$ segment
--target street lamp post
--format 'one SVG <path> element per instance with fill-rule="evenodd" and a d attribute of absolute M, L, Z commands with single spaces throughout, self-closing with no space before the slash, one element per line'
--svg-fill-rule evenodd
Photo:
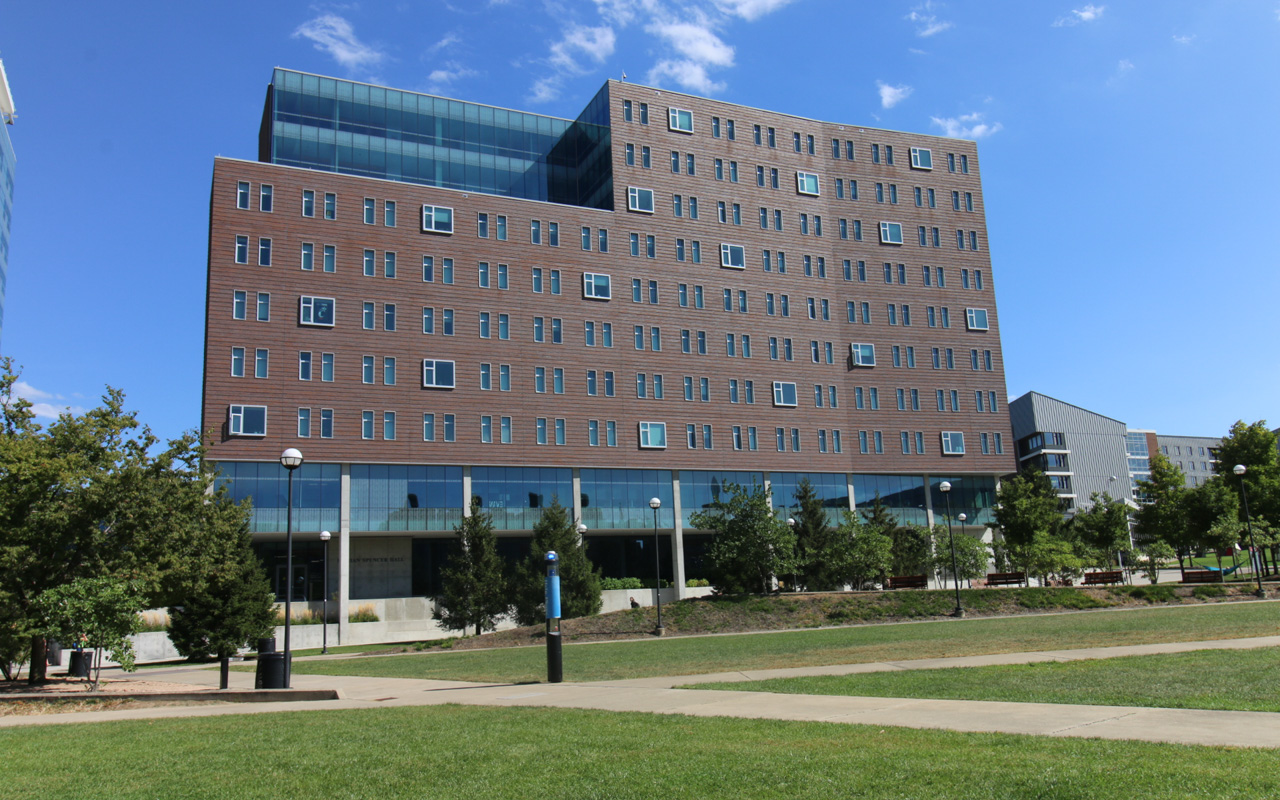
<path fill-rule="evenodd" d="M 288 471 L 286 550 L 286 604 L 284 646 L 284 688 L 291 688 L 291 603 L 293 592 L 293 542 L 292 519 L 293 473 L 303 462 L 303 455 L 295 448 L 288 448 L 280 455 L 280 463 Z"/>
<path fill-rule="evenodd" d="M 323 573 L 324 577 L 323 584 L 322 613 L 322 654 L 327 654 L 327 629 L 328 625 L 327 602 L 329 593 L 328 590 L 328 567 L 327 567 L 329 543 L 331 539 L 331 533 L 326 530 L 321 532 L 320 537 L 323 548 Z"/>
<path fill-rule="evenodd" d="M 795 561 L 793 558 L 793 568 L 791 592 L 798 592 L 798 586 L 797 577 L 795 571 Z M 788 517 L 786 522 L 794 535 L 794 529 L 797 521 L 794 518 Z"/>
<path fill-rule="evenodd" d="M 1251 518 L 1248 506 L 1246 489 L 1244 483 L 1244 478 L 1247 468 L 1243 465 L 1237 465 L 1233 468 L 1233 472 L 1240 480 L 1240 487 L 1246 518 L 1246 522 L 1250 540 L 1251 554 L 1251 563 L 1255 570 L 1255 575 L 1257 582 L 1256 597 L 1266 597 L 1262 584 L 1261 554 L 1256 547 L 1251 525 Z"/>
<path fill-rule="evenodd" d="M 951 518 L 951 507 L 949 494 L 952 487 L 950 482 L 944 481 L 938 486 L 946 499 L 947 511 L 947 522 L 953 569 L 953 577 L 955 581 L 955 595 L 956 607 L 953 613 L 954 617 L 963 617 L 965 613 L 961 601 L 958 572 Z"/>
<path fill-rule="evenodd" d="M 957 519 L 960 523 L 962 528 L 962 535 L 964 535 L 964 527 L 967 520 L 967 515 L 962 512 L 957 515 Z M 957 585 L 960 577 L 956 575 Z M 971 583 L 969 588 L 972 588 Z"/>
<path fill-rule="evenodd" d="M 662 617 L 661 592 L 661 574 L 660 541 L 658 530 L 658 511 L 661 506 L 661 500 L 657 497 L 653 497 L 648 503 L 653 512 L 655 536 L 655 566 L 656 570 L 655 591 L 657 614 L 657 623 L 655 631 L 656 636 L 663 636 L 665 632 Z"/>

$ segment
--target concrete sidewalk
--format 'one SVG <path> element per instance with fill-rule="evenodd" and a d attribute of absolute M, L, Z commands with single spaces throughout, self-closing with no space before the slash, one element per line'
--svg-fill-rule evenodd
<path fill-rule="evenodd" d="M 342 699 L 309 703 L 178 706 L 0 718 L 0 728 L 99 721 L 428 705 L 528 706 L 864 724 L 915 728 L 1273 748 L 1280 747 L 1280 713 L 1240 712 L 1052 704 L 796 695 L 669 688 L 674 685 L 710 680 L 750 680 L 782 676 L 844 674 L 863 671 L 969 666 L 1138 655 L 1205 649 L 1233 649 L 1280 646 L 1280 636 L 1245 639 L 1087 649 L 866 664 L 585 683 L 502 685 L 404 679 L 293 675 L 294 688 L 337 688 Z M 148 670 L 147 679 L 216 686 L 217 671 L 194 667 Z M 252 673 L 232 673 L 233 689 L 252 686 Z"/>

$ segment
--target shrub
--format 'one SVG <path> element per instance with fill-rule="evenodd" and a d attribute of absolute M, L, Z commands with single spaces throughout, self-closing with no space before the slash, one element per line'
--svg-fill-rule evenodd
<path fill-rule="evenodd" d="M 1204 600 L 1226 596 L 1228 592 L 1225 586 L 1219 585 L 1205 585 L 1194 588 L 1192 594 L 1198 598 Z"/>
<path fill-rule="evenodd" d="M 686 588 L 699 588 L 710 587 L 710 582 L 705 579 L 690 579 L 686 581 Z"/>
<path fill-rule="evenodd" d="M 1166 585 L 1149 585 L 1143 586 L 1115 587 L 1110 591 L 1114 594 L 1121 594 L 1150 603 L 1162 603 L 1181 602 L 1173 587 Z"/>
<path fill-rule="evenodd" d="M 643 588 L 640 578 L 604 578 L 600 581 L 602 590 L 630 590 Z"/>
<path fill-rule="evenodd" d="M 348 621 L 352 623 L 375 622 L 380 621 L 373 604 L 362 604 L 354 611 L 349 613 L 348 617 Z"/>

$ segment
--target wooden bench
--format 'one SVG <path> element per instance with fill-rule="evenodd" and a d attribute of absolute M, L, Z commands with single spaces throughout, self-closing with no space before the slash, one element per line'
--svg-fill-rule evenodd
<path fill-rule="evenodd" d="M 887 589 L 911 588 L 916 588 L 923 589 L 927 588 L 928 582 L 927 575 L 921 575 L 899 576 L 892 576 L 888 578 Z"/>
<path fill-rule="evenodd" d="M 1182 574 L 1182 583 L 1221 583 L 1223 579 L 1222 573 L 1214 570 L 1185 570 Z"/>
<path fill-rule="evenodd" d="M 1098 571 L 1085 573 L 1083 585 L 1085 586 L 1119 584 L 1123 582 L 1123 572 L 1119 570 L 1111 571 Z"/>
<path fill-rule="evenodd" d="M 1014 573 L 991 573 L 986 576 L 986 586 L 1000 586 L 1021 585 L 1026 582 L 1026 574 L 1021 572 Z"/>

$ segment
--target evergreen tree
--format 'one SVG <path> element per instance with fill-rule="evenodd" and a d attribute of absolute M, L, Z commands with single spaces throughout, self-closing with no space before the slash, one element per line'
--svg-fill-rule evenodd
<path fill-rule="evenodd" d="M 823 502 L 818 496 L 807 476 L 801 480 L 794 495 L 798 508 L 794 515 L 795 523 L 796 552 L 800 585 L 809 591 L 828 591 L 840 588 L 846 579 L 842 574 L 848 555 L 845 545 L 849 541 L 848 537 L 841 536 L 835 528 L 829 524 Z"/>
<path fill-rule="evenodd" d="M 442 573 L 442 593 L 437 599 L 435 618 L 447 629 L 465 631 L 473 626 L 477 636 L 485 630 L 495 630 L 497 621 L 509 610 L 502 561 L 497 552 L 492 517 L 481 509 L 480 498 L 472 496 L 470 514 L 454 527 L 458 538 Z"/>
<path fill-rule="evenodd" d="M 706 511 L 695 513 L 690 520 L 694 528 L 712 531 L 717 535 L 707 548 L 708 574 L 712 585 L 721 593 L 770 592 L 773 576 L 789 574 L 795 568 L 795 535 L 786 522 L 775 515 L 765 490 L 759 485 L 747 487 L 729 483 Z"/>
<path fill-rule="evenodd" d="M 891 535 L 893 530 L 899 526 L 897 520 L 889 510 L 877 491 L 869 508 L 860 509 L 864 526 L 868 529 L 886 536 Z"/>
<path fill-rule="evenodd" d="M 909 526 L 905 527 L 894 527 L 891 531 L 890 536 L 892 543 L 892 564 L 891 569 L 893 575 L 918 575 L 928 572 L 932 564 L 932 548 L 929 530 L 919 526 Z"/>
<path fill-rule="evenodd" d="M 275 599 L 266 573 L 251 547 L 251 536 L 245 523 L 235 538 L 235 548 L 213 571 L 195 583 L 180 605 L 168 608 L 170 619 L 169 638 L 180 654 L 192 661 L 232 657 L 242 647 L 259 638 L 270 634 L 276 623 Z M 246 524 L 248 509 L 244 508 Z"/>
<path fill-rule="evenodd" d="M 534 525 L 530 556 L 525 562 L 517 566 L 512 580 L 515 618 L 520 625 L 533 625 L 545 620 L 545 553 L 554 550 L 558 557 L 561 592 L 561 612 L 564 619 L 594 615 L 599 612 L 602 605 L 600 569 L 591 563 L 568 510 L 554 497 L 552 504 L 544 509 L 539 521 Z"/>

